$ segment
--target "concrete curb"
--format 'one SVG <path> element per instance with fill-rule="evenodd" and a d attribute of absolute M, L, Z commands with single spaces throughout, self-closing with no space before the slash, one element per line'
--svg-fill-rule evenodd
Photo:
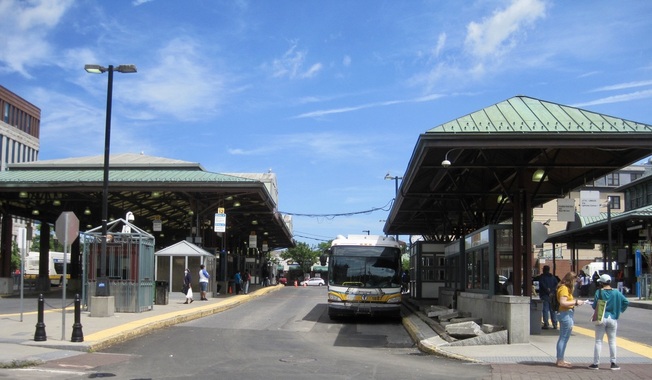
<path fill-rule="evenodd" d="M 432 331 L 419 317 L 412 313 L 411 315 L 403 318 L 402 321 L 404 327 L 421 352 L 447 358 L 473 363 L 482 363 L 482 361 L 471 358 L 461 355 L 445 351 L 438 347 L 449 343 L 439 336 L 434 334 L 428 337 L 424 336 L 424 331 Z M 413 319 L 415 318 L 419 319 L 416 321 Z M 420 328 L 417 324 L 422 325 Z"/>

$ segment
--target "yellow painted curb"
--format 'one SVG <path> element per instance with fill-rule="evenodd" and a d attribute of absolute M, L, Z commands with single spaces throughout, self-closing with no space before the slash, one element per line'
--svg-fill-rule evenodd
<path fill-rule="evenodd" d="M 152 331 L 212 315 L 235 307 L 243 303 L 271 292 L 280 289 L 278 286 L 271 286 L 259 289 L 252 293 L 234 296 L 223 300 L 216 304 L 211 304 L 191 309 L 175 311 L 160 315 L 141 319 L 87 335 L 84 340 L 88 345 L 88 351 L 93 352 L 107 348 L 115 344 L 129 340 L 146 334 Z"/>
<path fill-rule="evenodd" d="M 617 347 L 620 348 L 625 349 L 632 352 L 650 359 L 652 359 L 652 347 L 641 343 L 636 342 L 623 338 L 617 337 Z M 590 329 L 574 326 L 572 331 L 579 334 L 590 337 L 595 337 L 595 331 Z"/>

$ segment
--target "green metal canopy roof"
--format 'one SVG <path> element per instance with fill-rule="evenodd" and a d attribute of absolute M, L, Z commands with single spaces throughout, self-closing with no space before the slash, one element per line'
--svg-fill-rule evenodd
<path fill-rule="evenodd" d="M 163 170 L 145 169 L 136 169 L 132 170 L 126 168 L 116 169 L 110 168 L 110 181 L 115 182 L 145 183 L 152 182 L 167 182 L 171 185 L 178 183 L 220 182 L 253 183 L 258 181 L 223 174 L 200 171 L 180 170 L 167 169 Z M 33 185 L 42 184 L 49 187 L 57 184 L 99 183 L 103 182 L 103 170 L 81 169 L 76 170 L 72 169 L 64 170 L 40 169 L 34 170 L 26 166 L 21 170 L 11 170 L 0 173 L 2 182 L 29 183 Z"/>
<path fill-rule="evenodd" d="M 523 205 L 534 207 L 563 196 L 568 192 L 616 170 L 652 155 L 652 126 L 585 110 L 524 96 L 517 96 L 434 127 L 420 136 L 411 157 L 396 198 L 384 228 L 385 234 L 425 235 L 433 240 L 446 241 L 465 232 L 512 219 L 515 196 L 524 195 Z M 542 170 L 544 181 L 533 182 L 533 173 Z M 450 164 L 446 168 L 442 164 L 444 159 Z"/>
<path fill-rule="evenodd" d="M 554 243 L 580 243 L 605 244 L 609 238 L 607 232 L 610 222 L 614 231 L 618 230 L 623 239 L 627 242 L 635 242 L 648 239 L 639 236 L 639 231 L 644 230 L 652 221 L 652 204 L 641 208 L 622 212 L 611 212 L 610 221 L 607 212 L 602 212 L 599 216 L 593 217 L 583 217 L 577 214 L 574 222 L 568 223 L 566 230 L 552 234 L 548 237 L 547 242 Z"/>
<path fill-rule="evenodd" d="M 524 96 L 517 96 L 430 129 L 427 133 L 561 133 L 631 133 L 652 132 L 652 126 L 605 115 L 573 107 L 544 101 Z"/>
<path fill-rule="evenodd" d="M 263 181 L 242 176 L 208 172 L 196 163 L 135 154 L 122 154 L 110 156 L 109 186 L 109 218 L 120 218 L 130 211 L 137 217 L 133 223 L 144 229 L 151 229 L 154 219 L 162 222 L 164 237 L 157 236 L 157 246 L 166 246 L 190 236 L 193 227 L 208 247 L 215 243 L 216 235 L 212 230 L 212 223 L 218 208 L 224 208 L 227 215 L 227 236 L 230 244 L 243 244 L 253 231 L 259 236 L 258 242 L 266 241 L 270 249 L 293 247 L 292 235 L 282 216 L 277 210 L 275 196 L 271 194 Z M 101 225 L 103 178 L 103 156 L 95 156 L 12 164 L 7 171 L 0 172 L 0 209 L 13 215 L 53 223 L 63 211 L 73 211 L 80 220 L 80 227 Z M 40 211 L 36 218 L 32 213 L 34 209 Z"/>

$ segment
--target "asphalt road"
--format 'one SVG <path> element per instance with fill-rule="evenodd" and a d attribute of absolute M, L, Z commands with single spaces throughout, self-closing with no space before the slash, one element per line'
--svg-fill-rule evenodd
<path fill-rule="evenodd" d="M 34 375 L 48 374 L 51 379 L 86 378 L 92 373 L 94 378 L 143 379 L 263 379 L 267 380 L 316 379 L 422 379 L 426 378 L 451 379 L 474 379 L 491 378 L 491 368 L 486 365 L 471 364 L 424 354 L 416 348 L 402 325 L 393 321 L 360 320 L 330 321 L 326 308 L 326 287 L 288 287 L 227 311 L 162 330 L 112 347 L 103 352 L 85 354 L 66 359 L 64 363 L 49 363 L 39 368 L 42 372 Z M 49 372 L 63 368 L 67 369 L 67 373 Z"/>

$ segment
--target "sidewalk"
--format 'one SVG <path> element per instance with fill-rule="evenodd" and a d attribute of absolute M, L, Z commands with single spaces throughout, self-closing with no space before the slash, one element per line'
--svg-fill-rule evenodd
<path fill-rule="evenodd" d="M 58 299 L 51 294 L 46 296 L 43 320 L 47 341 L 34 341 L 38 316 L 37 311 L 38 301 L 35 296 L 25 297 L 23 303 L 24 307 L 22 323 L 20 313 L 16 312 L 21 299 L 14 297 L 0 299 L 0 367 L 9 367 L 24 364 L 43 362 L 100 350 L 117 343 L 143 335 L 153 330 L 200 318 L 232 308 L 255 298 L 284 288 L 280 285 L 261 288 L 254 286 L 248 295 L 221 294 L 206 301 L 195 300 L 192 304 L 184 304 L 186 298 L 181 292 L 170 293 L 168 305 L 154 305 L 152 310 L 140 313 L 116 313 L 110 317 L 90 317 L 88 311 L 81 311 L 80 323 L 82 326 L 83 342 L 71 342 L 74 321 L 74 306 L 66 307 L 65 320 L 65 333 L 62 338 L 63 315 L 61 308 L 61 294 Z M 71 303 L 75 299 L 68 298 L 66 302 Z"/>
<path fill-rule="evenodd" d="M 565 360 L 571 362 L 573 369 L 559 368 L 555 366 L 556 358 L 556 343 L 558 339 L 558 330 L 542 330 L 540 335 L 530 335 L 530 342 L 523 344 L 490 345 L 478 346 L 446 346 L 446 341 L 440 337 L 423 321 L 429 318 L 417 309 L 430 304 L 426 301 L 414 302 L 407 300 L 403 303 L 413 309 L 412 313 L 403 321 L 409 331 L 418 331 L 412 336 L 422 351 L 445 357 L 476 363 L 483 363 L 492 365 L 493 378 L 498 379 L 504 378 L 513 379 L 522 378 L 514 375 L 521 374 L 523 379 L 538 378 L 555 378 L 559 379 L 572 378 L 613 379 L 617 373 L 619 378 L 649 378 L 652 361 L 652 347 L 618 337 L 618 363 L 622 369 L 617 372 L 609 370 L 609 348 L 605 338 L 602 349 L 600 370 L 591 370 L 586 367 L 593 363 L 594 330 L 575 326 L 566 349 Z M 652 309 L 652 301 L 630 299 L 630 307 Z"/>
<path fill-rule="evenodd" d="M 210 315 L 239 305 L 253 299 L 284 288 L 280 285 L 263 288 L 254 287 L 248 295 L 223 294 L 204 301 L 196 301 L 191 304 L 184 304 L 184 294 L 171 292 L 168 305 L 154 305 L 153 310 L 140 313 L 117 313 L 110 317 L 90 317 L 88 312 L 82 311 L 81 320 L 84 342 L 71 342 L 74 319 L 73 307 L 68 307 L 65 316 L 65 333 L 62 338 L 62 324 L 61 299 L 47 297 L 44 318 L 47 340 L 43 342 L 34 341 L 37 321 L 37 299 L 32 297 L 24 300 L 25 311 L 21 323 L 19 313 L 8 314 L 7 310 L 15 311 L 20 300 L 16 298 L 0 298 L 0 367 L 34 364 L 100 350 L 116 343 L 142 335 L 154 330 Z M 540 335 L 531 335 L 529 344 L 453 347 L 444 345 L 445 341 L 425 321 L 427 317 L 406 300 L 406 313 L 403 324 L 421 351 L 473 363 L 484 363 L 492 366 L 494 378 L 518 379 L 517 373 L 528 379 L 538 375 L 555 378 L 583 378 L 585 373 L 593 379 L 613 379 L 614 372 L 608 370 L 608 344 L 603 344 L 601 371 L 590 370 L 585 367 L 592 363 L 593 331 L 576 326 L 567 348 L 565 359 L 574 365 L 573 370 L 554 367 L 556 343 L 558 335 L 558 330 L 543 330 Z M 652 362 L 652 347 L 646 346 L 619 338 L 618 361 L 622 369 L 617 375 L 622 378 L 648 378 Z M 641 301 L 630 299 L 630 307 L 652 308 L 652 301 Z"/>

